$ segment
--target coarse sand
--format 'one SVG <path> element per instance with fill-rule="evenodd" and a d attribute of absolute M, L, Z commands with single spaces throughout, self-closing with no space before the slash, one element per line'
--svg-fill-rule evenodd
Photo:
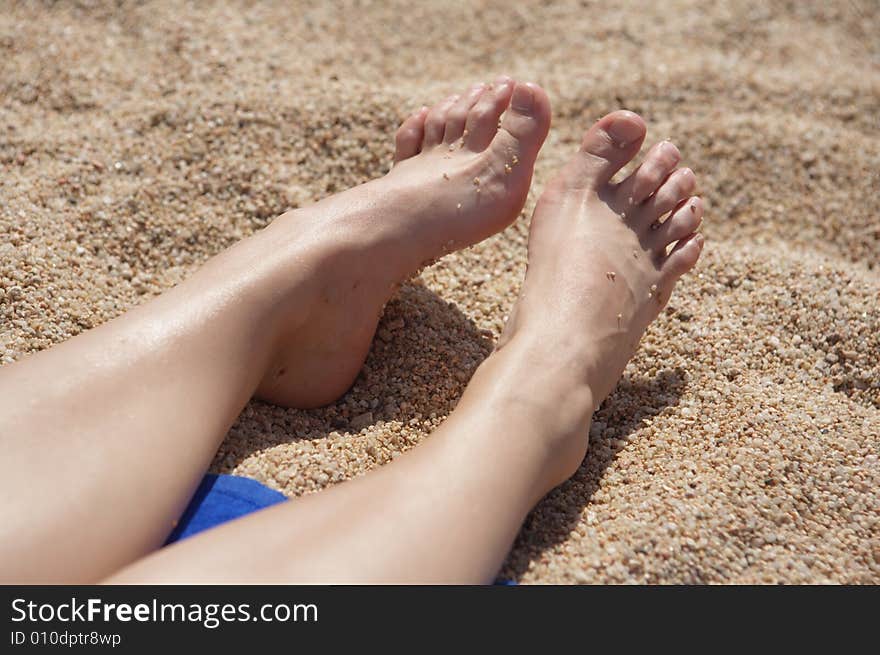
<path fill-rule="evenodd" d="M 505 321 L 524 271 L 528 217 L 538 195 L 596 117 L 620 106 L 640 112 L 650 124 L 648 144 L 669 136 L 698 175 L 707 206 L 705 254 L 695 272 L 683 279 L 614 393 L 594 416 L 588 456 L 574 478 L 551 493 L 530 515 L 501 573 L 522 582 L 777 583 L 880 583 L 880 109 L 880 10 L 869 0 L 826 2 L 449 2 L 13 2 L 0 0 L 0 341 L 5 364 L 104 322 L 180 281 L 208 258 L 283 212 L 382 174 L 388 169 L 395 126 L 410 110 L 502 72 L 541 83 L 551 96 L 555 115 L 525 213 L 509 230 L 427 269 L 389 304 L 365 368 L 351 391 L 327 409 L 297 412 L 254 402 L 246 408 L 220 449 L 212 470 L 249 475 L 296 498 L 371 470 L 420 442 L 448 415 Z"/>

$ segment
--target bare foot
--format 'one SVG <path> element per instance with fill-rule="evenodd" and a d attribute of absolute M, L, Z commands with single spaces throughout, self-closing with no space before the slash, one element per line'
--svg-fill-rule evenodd
<path fill-rule="evenodd" d="M 620 183 L 612 183 L 610 178 L 637 154 L 647 132 L 643 120 L 633 112 L 617 111 L 602 118 L 586 133 L 580 149 L 542 195 L 535 210 L 530 229 L 528 270 L 518 302 L 499 344 L 499 355 L 527 352 L 535 385 L 527 391 L 531 401 L 544 397 L 565 424 L 555 451 L 562 458 L 551 486 L 574 473 L 588 447 L 585 432 L 594 408 L 612 391 L 646 329 L 667 302 L 678 278 L 695 266 L 703 246 L 703 237 L 696 232 L 702 222 L 702 201 L 693 195 L 697 182 L 690 168 L 676 168 L 681 158 L 677 147 L 666 141 L 654 145 L 639 168 Z"/>
<path fill-rule="evenodd" d="M 431 108 L 424 107 L 404 121 L 396 136 L 395 167 L 384 177 L 280 217 L 263 233 L 279 247 L 291 248 L 307 267 L 321 272 L 309 306 L 290 307 L 288 325 L 281 336 L 273 362 L 259 386 L 258 395 L 273 403 L 302 408 L 319 406 L 335 400 L 349 388 L 364 362 L 383 307 L 398 284 L 424 265 L 453 250 L 469 246 L 507 227 L 519 215 L 528 194 L 535 160 L 551 123 L 549 101 L 542 88 L 502 77 L 493 84 L 477 84 L 460 96 L 452 96 Z"/>

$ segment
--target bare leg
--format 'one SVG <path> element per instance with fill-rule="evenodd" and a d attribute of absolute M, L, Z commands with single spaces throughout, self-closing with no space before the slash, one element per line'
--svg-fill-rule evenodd
<path fill-rule="evenodd" d="M 549 127 L 549 104 L 542 89 L 502 78 L 493 86 L 481 85 L 407 119 L 398 134 L 396 164 L 388 176 L 277 219 L 270 227 L 213 259 L 191 279 L 157 299 L 101 327 L 0 370 L 0 449 L 5 455 L 0 498 L 0 581 L 88 582 L 100 579 L 162 545 L 236 415 L 255 391 L 274 401 L 301 408 L 328 403 L 346 390 L 361 367 L 382 308 L 397 283 L 442 253 L 474 243 L 507 226 L 519 213 L 526 198 L 535 159 Z"/>
<path fill-rule="evenodd" d="M 696 233 L 703 212 L 698 198 L 690 197 L 696 182 L 689 168 L 673 172 L 679 157 L 676 147 L 664 142 L 651 150 L 642 166 L 621 184 L 610 184 L 610 177 L 637 154 L 646 133 L 643 120 L 627 111 L 603 117 L 585 136 L 582 147 L 541 198 L 532 221 L 528 272 L 519 301 L 498 349 L 479 368 L 454 413 L 427 442 L 379 470 L 315 495 L 263 511 L 169 547 L 121 572 L 112 582 L 488 582 L 495 575 L 527 512 L 543 494 L 575 472 L 585 453 L 593 408 L 611 391 L 648 324 L 659 314 L 679 276 L 695 266 L 703 241 Z"/>

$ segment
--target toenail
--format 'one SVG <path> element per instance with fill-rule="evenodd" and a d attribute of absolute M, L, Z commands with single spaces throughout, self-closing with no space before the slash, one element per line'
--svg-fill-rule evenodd
<path fill-rule="evenodd" d="M 642 135 L 642 127 L 637 123 L 627 118 L 616 118 L 611 121 L 606 130 L 609 135 L 618 147 L 622 148 L 639 139 Z"/>
<path fill-rule="evenodd" d="M 521 113 L 530 113 L 533 109 L 535 100 L 534 93 L 531 88 L 523 84 L 517 84 L 514 91 L 511 102 L 511 106 L 517 111 Z"/>
<path fill-rule="evenodd" d="M 680 154 L 678 148 L 674 144 L 667 140 L 663 142 L 661 147 L 664 152 L 669 156 L 677 163 L 680 158 Z"/>

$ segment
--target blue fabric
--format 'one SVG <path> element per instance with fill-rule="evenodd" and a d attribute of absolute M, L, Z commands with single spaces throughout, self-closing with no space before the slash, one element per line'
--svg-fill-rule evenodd
<path fill-rule="evenodd" d="M 240 476 L 207 474 L 200 484 L 183 515 L 166 542 L 166 545 L 193 535 L 210 528 L 253 512 L 285 501 L 286 497 L 278 491 L 273 490 L 254 480 Z"/>
<path fill-rule="evenodd" d="M 281 493 L 269 488 L 253 479 L 232 475 L 207 474 L 200 484 L 187 508 L 167 540 L 166 545 L 194 535 L 205 530 L 264 508 L 286 501 L 288 499 Z M 515 581 L 499 579 L 494 584 L 506 586 L 517 586 Z"/>

